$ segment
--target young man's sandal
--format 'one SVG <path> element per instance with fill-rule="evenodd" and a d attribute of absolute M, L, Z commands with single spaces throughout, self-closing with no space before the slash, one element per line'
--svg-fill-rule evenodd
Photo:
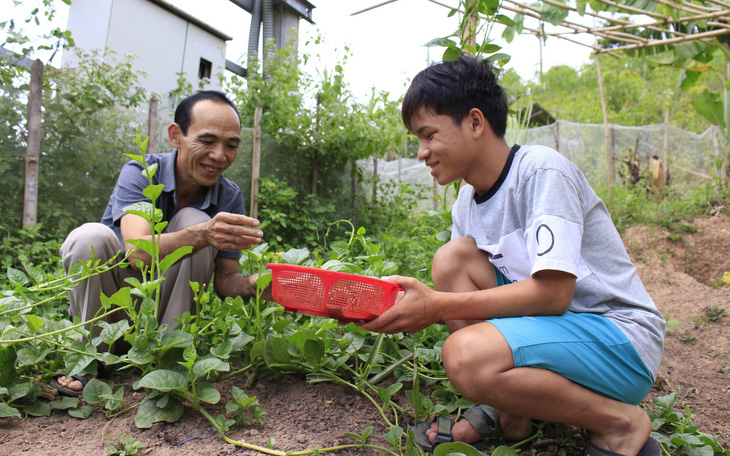
<path fill-rule="evenodd" d="M 486 450 L 493 446 L 503 443 L 501 439 L 502 432 L 500 418 L 497 410 L 487 405 L 473 405 L 463 413 L 463 417 L 474 427 L 481 437 L 480 441 L 469 444 L 479 450 Z M 435 447 L 442 443 L 449 443 L 453 442 L 452 428 L 454 421 L 447 417 L 439 415 L 431 422 L 424 422 L 416 425 L 414 442 L 423 448 L 427 452 L 432 453 Z M 426 433 L 431 428 L 433 423 L 437 423 L 438 431 L 435 441 L 431 443 Z"/>
<path fill-rule="evenodd" d="M 637 456 L 662 456 L 662 451 L 661 444 L 653 438 L 649 437 Z M 582 456 L 623 456 L 623 455 L 599 447 L 590 442 L 589 442 L 587 446 L 582 452 Z"/>

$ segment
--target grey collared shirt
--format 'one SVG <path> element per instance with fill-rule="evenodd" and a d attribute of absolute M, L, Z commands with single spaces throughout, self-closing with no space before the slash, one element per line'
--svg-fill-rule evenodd
<path fill-rule="evenodd" d="M 137 161 L 130 161 L 122 168 L 101 222 L 113 230 L 120 242 L 120 249 L 125 250 L 120 229 L 120 219 L 125 215 L 124 208 L 132 204 L 140 202 L 149 202 L 148 198 L 144 196 L 143 191 L 149 184 L 147 178 L 143 173 L 143 167 Z M 198 200 L 189 206 L 200 210 L 212 217 L 219 212 L 226 212 L 245 215 L 245 207 L 243 198 L 240 188 L 234 183 L 226 178 L 221 176 L 213 186 L 208 187 Z M 158 167 L 152 179 L 154 185 L 160 184 L 164 185 L 163 191 L 155 203 L 156 207 L 163 212 L 163 221 L 170 221 L 177 211 L 177 198 L 175 178 L 175 163 L 177 155 L 177 149 L 172 152 L 147 155 L 146 160 L 148 167 L 156 163 Z M 241 257 L 241 251 L 218 251 L 218 257 L 236 259 Z"/>

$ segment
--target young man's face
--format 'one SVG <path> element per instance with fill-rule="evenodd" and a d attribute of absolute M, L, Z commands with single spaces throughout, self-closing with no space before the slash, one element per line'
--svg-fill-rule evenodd
<path fill-rule="evenodd" d="M 471 136 L 472 129 L 470 123 L 466 120 L 462 121 L 461 125 L 457 125 L 450 116 L 434 114 L 431 110 L 421 107 L 413 116 L 411 120 L 411 128 L 419 139 L 419 145 L 418 158 L 425 161 L 426 165 L 432 169 L 431 175 L 435 177 L 440 185 L 446 185 L 458 179 L 465 177 L 471 165 L 471 145 L 468 140 Z"/>
<path fill-rule="evenodd" d="M 213 185 L 224 171 L 230 166 L 237 156 L 240 139 L 240 124 L 238 116 L 233 108 L 225 103 L 208 100 L 200 100 L 192 107 L 190 124 L 186 136 L 174 123 L 170 130 L 170 143 L 179 150 L 176 165 L 176 184 L 179 190 L 190 190 L 199 187 L 207 187 Z"/>

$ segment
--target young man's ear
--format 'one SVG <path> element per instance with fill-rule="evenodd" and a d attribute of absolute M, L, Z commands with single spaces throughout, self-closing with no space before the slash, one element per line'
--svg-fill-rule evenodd
<path fill-rule="evenodd" d="M 178 124 L 172 122 L 168 127 L 168 138 L 171 146 L 177 149 L 180 147 L 180 139 L 184 136 Z"/>
<path fill-rule="evenodd" d="M 468 114 L 467 119 L 473 132 L 478 136 L 480 136 L 487 125 L 487 121 L 484 116 L 481 110 L 476 108 L 472 108 Z"/>

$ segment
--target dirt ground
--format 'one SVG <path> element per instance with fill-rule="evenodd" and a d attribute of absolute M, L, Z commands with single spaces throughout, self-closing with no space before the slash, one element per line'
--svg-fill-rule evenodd
<path fill-rule="evenodd" d="M 730 288 L 718 289 L 714 284 L 730 267 L 730 216 L 721 215 L 696 221 L 697 232 L 675 237 L 658 229 L 642 227 L 631 228 L 624 235 L 624 240 L 646 286 L 664 316 L 672 321 L 666 340 L 666 349 L 659 380 L 649 397 L 675 392 L 679 395 L 682 407 L 689 407 L 701 432 L 716 435 L 726 450 L 730 445 L 730 317 L 712 318 L 718 308 L 730 310 Z M 177 455 L 258 455 L 262 453 L 236 447 L 219 439 L 207 422 L 195 412 L 186 413 L 181 421 L 173 424 L 157 424 L 148 430 L 138 430 L 133 423 L 133 411 L 110 420 L 98 412 L 85 420 L 78 420 L 56 410 L 49 418 L 0 419 L 0 456 L 41 455 L 105 455 L 109 440 L 130 437 L 145 444 L 137 454 L 158 456 Z M 300 379 L 284 377 L 271 380 L 262 378 L 248 393 L 257 397 L 265 412 L 265 424 L 235 429 L 228 435 L 232 439 L 266 447 L 269 439 L 274 439 L 276 450 L 293 451 L 351 443 L 345 432 L 361 432 L 368 426 L 375 426 L 371 443 L 383 445 L 383 421 L 369 402 L 362 396 L 335 384 L 310 385 Z M 556 440 L 542 439 L 531 448 L 538 455 L 564 454 Z M 338 451 L 338 455 L 372 455 L 384 453 L 363 449 Z M 220 391 L 230 391 L 230 385 L 225 385 Z"/>

